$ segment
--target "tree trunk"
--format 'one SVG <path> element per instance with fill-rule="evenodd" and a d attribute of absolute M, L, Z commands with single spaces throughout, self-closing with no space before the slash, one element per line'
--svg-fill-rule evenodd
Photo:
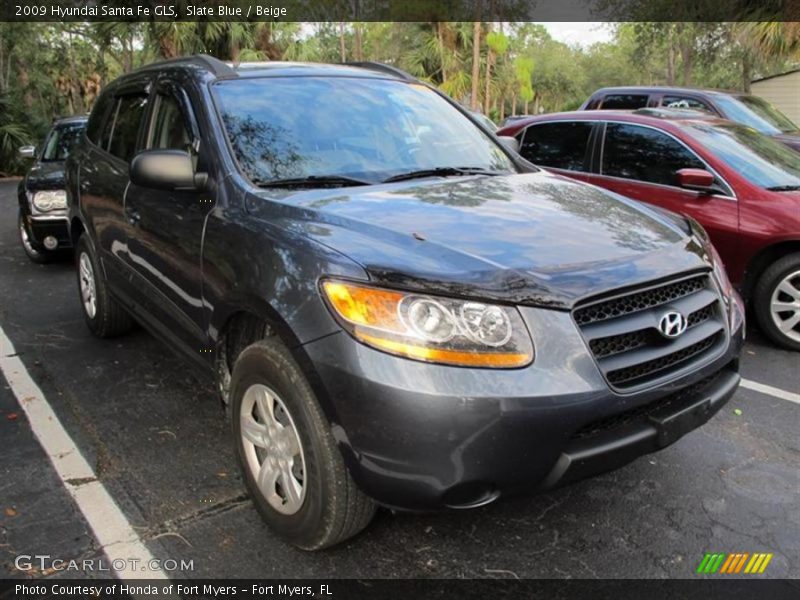
<path fill-rule="evenodd" d="M 691 41 L 684 41 L 681 49 L 683 73 L 683 86 L 691 86 L 692 82 L 692 71 L 694 55 L 692 43 Z"/>
<path fill-rule="evenodd" d="M 102 46 L 100 50 L 99 63 L 99 70 L 100 82 L 101 88 L 105 86 L 106 69 L 105 68 L 106 63 L 105 52 L 105 46 Z"/>
<path fill-rule="evenodd" d="M 68 49 L 69 79 L 69 88 L 73 106 L 73 113 L 77 113 L 81 114 L 86 113 L 81 90 L 81 82 L 78 76 L 75 64 L 73 46 L 73 36 L 70 32 L 68 35 Z"/>
<path fill-rule="evenodd" d="M 7 90 L 10 86 L 12 67 L 13 63 L 11 50 L 9 49 L 8 55 L 6 59 L 6 65 L 4 86 Z M 4 77 L 2 73 L 0 73 L 0 77 Z"/>
<path fill-rule="evenodd" d="M 515 91 L 512 95 L 512 104 L 511 115 L 515 115 L 516 114 L 517 106 L 517 94 Z"/>
<path fill-rule="evenodd" d="M 4 50 L 5 48 L 5 44 L 4 40 L 0 37 L 0 96 L 4 93 L 6 88 L 5 81 L 3 74 L 4 74 L 5 54 Z"/>
<path fill-rule="evenodd" d="M 470 104 L 471 110 L 476 111 L 479 106 L 478 97 L 480 78 L 480 53 L 481 25 L 480 21 L 473 22 L 473 46 L 472 69 L 472 82 Z M 480 16 L 481 0 L 477 0 L 476 9 L 479 18 Z"/>
<path fill-rule="evenodd" d="M 361 22 L 354 25 L 355 29 L 355 46 L 354 53 L 356 61 L 363 61 L 362 28 Z"/>
<path fill-rule="evenodd" d="M 749 51 L 745 51 L 742 57 L 742 90 L 747 93 L 751 93 L 752 67 L 752 60 Z"/>
<path fill-rule="evenodd" d="M 234 64 L 239 64 L 239 57 L 241 49 L 240 50 L 240 45 L 238 40 L 231 40 L 229 45 L 229 49 L 230 59 Z"/>
<path fill-rule="evenodd" d="M 174 58 L 178 56 L 178 51 L 175 42 L 170 33 L 159 38 L 158 43 L 160 52 L 163 58 L 166 59 Z M 130 57 L 126 44 L 125 57 L 126 67 L 125 65 L 126 72 L 129 72 L 129 67 Z"/>
<path fill-rule="evenodd" d="M 667 85 L 674 86 L 675 80 L 675 52 L 673 44 L 670 38 L 667 59 Z"/>
<path fill-rule="evenodd" d="M 342 63 L 346 62 L 346 56 L 345 33 L 345 22 L 339 22 L 339 27 L 340 49 L 340 59 Z"/>
<path fill-rule="evenodd" d="M 127 74 L 132 71 L 134 67 L 133 35 L 130 31 L 126 36 L 124 46 L 124 69 Z M 172 53 L 172 57 L 177 56 L 178 52 L 174 43 L 171 43 Z"/>
<path fill-rule="evenodd" d="M 491 74 L 494 58 L 494 54 L 491 48 L 487 48 L 485 76 L 484 110 L 484 115 L 488 115 L 491 102 L 490 98 L 491 92 L 490 86 L 491 80 Z M 487 35 L 491 32 L 492 22 L 487 22 Z"/>
<path fill-rule="evenodd" d="M 20 89 L 25 90 L 23 98 L 26 108 L 31 109 L 33 103 L 33 99 L 29 87 L 30 79 L 28 66 L 21 57 L 18 56 L 16 61 L 17 63 L 17 78 L 15 83 Z M 70 100 L 69 94 L 66 99 Z"/>
<path fill-rule="evenodd" d="M 438 43 L 439 46 L 442 83 L 447 83 L 447 71 L 445 54 L 447 50 L 444 39 L 443 31 L 444 23 L 440 22 L 435 23 Z"/>
<path fill-rule="evenodd" d="M 354 0 L 354 14 L 355 20 L 354 24 L 355 34 L 355 46 L 354 53 L 356 61 L 363 61 L 362 32 L 362 24 L 360 21 L 360 0 Z"/>

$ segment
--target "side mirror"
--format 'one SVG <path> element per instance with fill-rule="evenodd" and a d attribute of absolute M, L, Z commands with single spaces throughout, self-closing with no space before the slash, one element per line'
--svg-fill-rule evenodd
<path fill-rule="evenodd" d="M 518 153 L 520 148 L 519 141 L 515 137 L 509 136 L 498 136 L 499 141 L 508 149 L 515 153 Z"/>
<path fill-rule="evenodd" d="M 31 145 L 27 145 L 19 148 L 18 152 L 21 157 L 28 158 L 34 158 L 36 154 L 36 150 L 35 146 Z"/>
<path fill-rule="evenodd" d="M 205 174 L 196 174 L 191 156 L 188 152 L 180 150 L 147 150 L 136 155 L 131 162 L 130 173 L 130 182 L 137 186 L 167 190 L 197 190 L 203 187 L 206 179 Z"/>
<path fill-rule="evenodd" d="M 718 191 L 715 185 L 715 176 L 707 170 L 694 168 L 684 168 L 676 172 L 678 183 L 680 187 L 697 191 L 708 193 L 712 193 Z"/>

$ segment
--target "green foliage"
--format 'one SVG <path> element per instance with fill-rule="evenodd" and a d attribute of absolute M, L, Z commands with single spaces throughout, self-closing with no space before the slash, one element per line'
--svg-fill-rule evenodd
<path fill-rule="evenodd" d="M 486 41 L 490 49 L 497 55 L 503 55 L 508 51 L 510 42 L 508 37 L 503 32 L 493 31 L 487 34 Z"/>
<path fill-rule="evenodd" d="M 636 21 L 614 25 L 612 41 L 585 47 L 567 45 L 552 38 L 541 24 L 522 22 L 483 23 L 430 21 L 337 23 L 326 21 L 325 3 L 319 3 L 320 18 L 314 23 L 266 22 L 218 22 L 0 23 L 0 169 L 16 172 L 21 167 L 15 148 L 42 136 L 53 117 L 89 110 L 101 87 L 119 75 L 156 60 L 193 53 L 206 53 L 231 62 L 274 60 L 337 62 L 344 60 L 372 60 L 397 66 L 436 86 L 460 102 L 468 105 L 473 88 L 477 90 L 477 103 L 497 119 L 514 112 L 560 111 L 577 108 L 596 88 L 615 85 L 679 84 L 747 90 L 751 78 L 782 71 L 800 58 L 800 26 L 795 22 L 664 22 L 664 15 L 674 14 L 674 3 L 667 0 L 604 0 L 600 3 L 609 15 L 636 14 Z M 412 7 L 422 16 L 435 19 L 438 13 L 429 1 L 415 0 Z M 472 39 L 476 31 L 481 34 L 477 49 Z M 473 52 L 480 60 L 473 70 Z"/>
<path fill-rule="evenodd" d="M 25 122 L 25 118 L 21 111 L 17 109 L 9 97 L 0 95 L 0 176 L 16 173 L 23 165 L 17 151 L 22 146 L 31 142 L 31 134 Z"/>

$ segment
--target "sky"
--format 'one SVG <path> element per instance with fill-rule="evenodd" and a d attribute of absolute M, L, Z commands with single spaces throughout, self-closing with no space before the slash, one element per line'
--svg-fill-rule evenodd
<path fill-rule="evenodd" d="M 537 23 L 545 27 L 553 38 L 559 41 L 569 44 L 577 44 L 585 47 L 594 43 L 611 41 L 612 37 L 612 31 L 609 23 L 597 22 L 542 22 Z"/>

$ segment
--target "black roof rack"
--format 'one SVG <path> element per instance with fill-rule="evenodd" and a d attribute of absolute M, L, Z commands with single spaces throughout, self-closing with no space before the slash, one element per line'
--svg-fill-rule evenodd
<path fill-rule="evenodd" d="M 174 65 L 178 66 L 183 65 L 194 65 L 205 69 L 211 72 L 218 77 L 226 77 L 234 76 L 235 72 L 231 67 L 220 60 L 208 55 L 201 54 L 174 58 L 149 64 L 142 67 L 141 70 L 148 70 L 154 68 L 159 68 L 165 66 Z"/>
<path fill-rule="evenodd" d="M 382 63 L 371 61 L 349 61 L 340 64 L 367 69 L 374 71 L 393 75 L 407 81 L 417 81 L 417 79 L 408 73 L 396 67 Z"/>

